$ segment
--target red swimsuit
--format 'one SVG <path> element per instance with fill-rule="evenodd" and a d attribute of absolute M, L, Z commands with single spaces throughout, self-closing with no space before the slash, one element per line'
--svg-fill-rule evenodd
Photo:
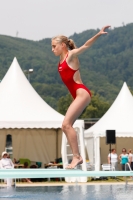
<path fill-rule="evenodd" d="M 86 90 L 90 95 L 91 97 L 91 93 L 90 91 L 85 85 L 76 83 L 73 79 L 73 77 L 76 71 L 80 70 L 79 69 L 75 70 L 69 67 L 66 61 L 66 58 L 61 64 L 59 63 L 58 67 L 58 71 L 60 75 L 62 80 L 67 87 L 74 99 L 76 98 L 76 90 L 80 88 L 82 88 Z"/>

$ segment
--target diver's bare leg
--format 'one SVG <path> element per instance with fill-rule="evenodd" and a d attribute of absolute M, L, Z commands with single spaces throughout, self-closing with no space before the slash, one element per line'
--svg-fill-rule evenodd
<path fill-rule="evenodd" d="M 79 153 L 77 138 L 77 135 L 73 127 L 72 126 L 75 121 L 80 115 L 88 104 L 89 104 L 90 100 L 90 96 L 86 90 L 82 89 L 78 89 L 77 96 L 68 109 L 62 125 L 62 129 L 66 136 L 71 148 L 73 155 L 73 159 L 71 163 L 67 168 L 73 168 L 79 164 L 80 164 L 84 161 L 83 160 Z"/>

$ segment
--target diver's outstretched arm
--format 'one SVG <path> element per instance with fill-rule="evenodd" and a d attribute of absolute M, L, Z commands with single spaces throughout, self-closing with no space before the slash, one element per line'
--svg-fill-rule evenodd
<path fill-rule="evenodd" d="M 80 47 L 76 49 L 71 50 L 69 54 L 70 56 L 74 56 L 78 55 L 82 53 L 86 50 L 93 45 L 93 44 L 100 36 L 109 33 L 105 31 L 106 29 L 110 27 L 109 25 L 104 27 L 98 32 L 98 33 L 87 41 L 86 42 L 85 44 Z"/>

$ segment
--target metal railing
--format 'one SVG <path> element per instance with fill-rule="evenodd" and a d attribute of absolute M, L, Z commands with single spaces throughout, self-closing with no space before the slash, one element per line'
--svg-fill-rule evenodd
<path fill-rule="evenodd" d="M 129 163 L 126 163 L 125 166 L 125 172 L 126 171 L 130 171 L 128 170 L 126 170 L 127 169 L 126 166 L 127 168 L 127 165 L 130 170 L 131 172 L 132 170 Z"/>
<path fill-rule="evenodd" d="M 129 163 L 126 163 L 125 166 L 125 171 L 131 171 L 132 171 L 132 170 Z M 126 184 L 128 183 L 127 176 L 125 176 L 125 180 Z M 129 169 L 130 170 L 127 170 L 127 165 Z"/>

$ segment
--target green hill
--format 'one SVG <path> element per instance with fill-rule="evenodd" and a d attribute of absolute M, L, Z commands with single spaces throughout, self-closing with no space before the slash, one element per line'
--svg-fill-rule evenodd
<path fill-rule="evenodd" d="M 110 30 L 108 34 L 100 37 L 92 47 L 87 51 L 83 54 L 79 56 L 81 67 L 80 69 L 83 82 L 92 90 L 99 94 L 107 101 L 111 103 L 115 98 L 123 84 L 124 80 L 133 91 L 133 36 L 132 38 L 133 30 L 133 23 L 124 26 Z M 54 56 L 51 50 L 51 39 L 47 38 L 40 41 L 34 41 L 1 35 L 0 36 L 0 79 L 2 79 L 10 65 L 14 57 L 16 57 L 20 65 L 23 70 L 33 68 L 34 72 L 31 76 L 31 83 L 36 90 L 48 104 L 57 109 L 57 102 L 60 97 L 65 96 L 68 92 L 65 86 L 63 85 L 61 80 L 57 71 L 58 58 Z M 70 38 L 74 39 L 77 46 L 84 44 L 84 42 L 97 33 L 100 30 L 87 30 L 79 34 L 75 33 Z"/>

